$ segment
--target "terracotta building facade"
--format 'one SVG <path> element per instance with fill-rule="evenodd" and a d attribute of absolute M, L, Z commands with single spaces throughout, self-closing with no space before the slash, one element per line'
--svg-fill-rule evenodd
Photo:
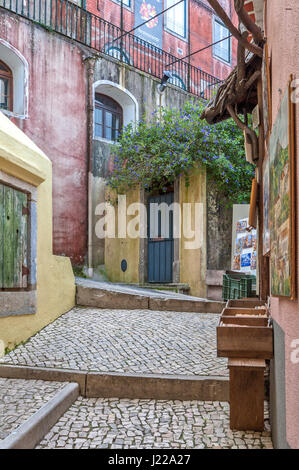
<path fill-rule="evenodd" d="M 184 0 L 178 5 L 155 19 L 156 24 L 150 23 L 134 30 L 134 35 L 153 43 L 157 47 L 177 58 L 181 59 L 213 43 L 230 35 L 229 31 L 216 15 L 206 0 Z M 177 0 L 155 0 L 150 2 L 143 0 L 124 0 L 122 10 L 120 0 L 86 0 L 84 5 L 87 10 L 103 18 L 109 22 L 121 28 L 123 32 L 128 32 L 152 16 L 177 3 Z M 191 55 L 190 64 L 220 79 L 225 79 L 236 62 L 236 41 L 230 38 L 212 47 L 210 47 L 197 54 Z M 222 0 L 222 6 L 235 24 L 237 17 L 233 5 L 233 0 Z M 184 77 L 179 65 L 175 73 L 174 80 L 184 82 Z M 111 43 L 109 53 L 119 55 L 119 41 L 117 45 Z M 130 52 L 125 49 L 130 47 L 124 36 L 124 54 L 128 57 Z M 149 3 L 151 8 L 147 9 Z M 188 57 L 185 62 L 189 62 Z"/>
<path fill-rule="evenodd" d="M 188 41 L 193 34 L 189 19 L 202 18 L 202 31 L 201 42 L 193 43 L 192 49 L 210 44 L 213 40 L 213 15 L 205 2 L 191 2 L 183 7 L 185 12 L 193 7 L 197 9 L 193 15 L 186 16 L 186 23 L 182 31 L 173 14 L 168 20 L 168 28 L 176 30 L 168 32 L 161 18 L 160 33 L 151 33 L 154 39 L 145 35 L 149 42 L 139 35 L 126 35 L 122 40 L 118 39 L 122 31 L 119 24 L 120 6 L 118 2 L 90 2 L 80 7 L 78 3 L 65 0 L 33 2 L 0 0 L 0 52 L 1 105 L 2 111 L 49 156 L 53 165 L 53 253 L 70 257 L 73 265 L 93 269 L 105 265 L 105 241 L 96 237 L 95 228 L 98 217 L 96 213 L 96 206 L 105 200 L 106 180 L 111 167 L 111 148 L 122 126 L 136 122 L 145 114 L 148 118 L 159 106 L 182 107 L 187 100 L 200 98 L 209 99 L 223 76 L 228 74 L 235 62 L 234 43 L 230 38 L 224 52 L 218 49 L 218 55 L 227 51 L 227 63 L 213 57 L 213 48 L 209 48 L 202 54 L 192 56 L 190 60 L 179 61 L 190 49 Z M 124 6 L 123 30 L 128 30 L 137 21 L 134 16 L 134 3 Z M 163 72 L 168 69 L 174 74 L 163 95 L 157 91 Z M 108 120 L 112 116 L 116 124 L 111 127 L 102 125 L 101 118 Z M 225 1 L 227 10 L 231 15 L 231 1 Z M 225 37 L 226 31 L 218 31 L 216 37 Z M 201 277 L 203 283 L 205 266 L 202 262 Z M 130 281 L 142 280 L 142 274 L 137 280 L 135 274 Z M 176 31 L 181 32 L 186 37 L 179 37 Z M 204 289 L 194 291 L 204 295 Z M 155 37 L 158 42 L 153 44 Z"/>

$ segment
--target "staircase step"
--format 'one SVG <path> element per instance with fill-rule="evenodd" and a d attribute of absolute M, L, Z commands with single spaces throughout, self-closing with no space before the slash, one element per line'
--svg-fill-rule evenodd
<path fill-rule="evenodd" d="M 179 294 L 186 294 L 188 295 L 190 291 L 190 288 L 189 284 L 185 283 L 158 283 L 160 284 L 152 283 L 146 283 L 144 284 L 131 284 L 132 286 L 139 287 L 147 289 L 162 291 L 178 293 Z"/>
<path fill-rule="evenodd" d="M 37 411 L 11 433 L 0 442 L 0 449 L 33 449 L 42 439 L 59 419 L 75 401 L 79 395 L 79 387 L 77 383 L 68 383 Z"/>
<path fill-rule="evenodd" d="M 203 375 L 202 376 L 190 375 L 176 375 L 135 373 L 103 372 L 81 371 L 60 369 L 9 365 L 4 364 L 0 366 L 0 377 L 18 378 L 51 380 L 67 382 L 68 381 L 77 381 L 77 392 L 82 396 L 92 398 L 123 398 L 134 399 L 187 400 L 214 401 L 228 401 L 229 397 L 229 381 L 228 377 Z"/>
<path fill-rule="evenodd" d="M 78 278 L 76 278 L 77 293 L 76 298 L 77 305 L 113 309 L 126 309 L 130 310 L 139 309 L 148 309 L 153 310 L 202 313 L 220 313 L 225 306 L 225 302 L 212 301 L 179 293 L 169 292 L 163 292 L 156 290 L 136 287 L 125 285 L 94 281 Z"/>

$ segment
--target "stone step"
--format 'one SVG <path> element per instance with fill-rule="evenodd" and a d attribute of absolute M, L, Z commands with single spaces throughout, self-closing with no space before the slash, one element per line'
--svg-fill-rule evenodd
<path fill-rule="evenodd" d="M 76 278 L 77 293 L 76 294 L 76 301 L 77 305 L 110 309 L 125 309 L 129 310 L 140 309 L 181 312 L 208 313 L 215 313 L 220 314 L 225 305 L 225 302 L 214 301 L 172 292 L 163 292 L 156 290 L 142 288 L 120 284 L 116 284 L 105 282 L 99 282 L 80 278 Z"/>
<path fill-rule="evenodd" d="M 19 410 L 24 410 L 26 415 L 26 405 L 28 407 L 28 401 L 26 389 L 26 381 L 22 380 L 22 384 L 24 387 L 24 394 L 16 397 L 17 402 L 15 407 L 14 414 L 9 409 L 9 403 L 4 411 L 4 416 L 1 418 L 0 431 L 5 421 L 10 422 L 21 420 L 21 424 L 17 427 L 12 426 L 12 431 L 0 441 L 0 450 L 5 449 L 33 449 L 50 430 L 53 426 L 75 401 L 79 395 L 79 387 L 77 383 L 70 383 L 64 384 L 50 399 L 44 398 L 45 403 L 24 421 L 22 421 L 22 417 Z M 42 394 L 45 392 L 42 384 L 39 391 L 36 381 L 28 380 L 27 384 L 37 388 L 36 394 Z M 15 379 L 11 387 L 17 387 Z M 41 379 L 39 383 L 42 383 Z M 27 413 L 30 412 L 30 408 Z"/>
<path fill-rule="evenodd" d="M 158 284 L 154 283 L 147 283 L 143 284 L 132 284 L 128 286 L 140 287 L 146 289 L 156 290 L 161 291 L 171 292 L 180 294 L 184 294 L 188 295 L 190 291 L 190 287 L 188 284 L 184 283 L 162 283 Z"/>
<path fill-rule="evenodd" d="M 0 377 L 17 378 L 63 382 L 77 382 L 78 390 L 81 396 L 92 398 L 115 398 L 172 400 L 229 401 L 229 381 L 228 377 L 215 376 L 197 376 L 153 374 L 119 373 L 113 373 L 71 370 L 51 368 L 20 366 L 8 365 L 4 364 L 0 366 Z"/>

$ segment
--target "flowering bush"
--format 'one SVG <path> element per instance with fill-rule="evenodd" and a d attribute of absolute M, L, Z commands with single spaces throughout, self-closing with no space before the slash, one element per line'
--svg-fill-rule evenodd
<path fill-rule="evenodd" d="M 188 186 L 188 176 L 194 167 L 204 164 L 207 171 L 208 184 L 214 184 L 231 203 L 248 203 L 250 198 L 251 181 L 254 176 L 254 167 L 246 161 L 245 156 L 243 134 L 231 119 L 212 126 L 199 118 L 204 107 L 202 103 L 187 102 L 183 109 L 178 110 L 165 108 L 160 112 L 154 112 L 150 121 L 140 120 L 134 130 L 131 124 L 125 128 L 120 136 L 118 144 L 113 146 L 114 160 L 114 167 L 108 181 L 109 186 L 119 193 L 123 193 L 139 184 L 145 189 L 162 189 L 179 177 L 184 175 Z"/>

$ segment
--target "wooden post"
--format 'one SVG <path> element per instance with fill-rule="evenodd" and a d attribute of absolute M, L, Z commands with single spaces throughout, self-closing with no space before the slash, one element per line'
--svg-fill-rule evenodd
<path fill-rule="evenodd" d="M 263 230 L 264 226 L 263 215 L 263 163 L 265 150 L 264 133 L 263 105 L 262 88 L 262 82 L 260 79 L 257 86 L 258 98 L 258 103 L 260 115 L 259 136 L 259 159 L 257 167 L 258 169 L 258 181 L 259 185 L 258 204 L 258 255 L 259 277 L 259 297 L 266 302 L 269 294 L 270 296 L 269 287 L 269 258 L 263 256 Z"/>
<path fill-rule="evenodd" d="M 245 359 L 229 359 L 228 364 L 230 375 L 230 428 L 238 430 L 264 431 L 264 382 L 265 360 Z"/>

